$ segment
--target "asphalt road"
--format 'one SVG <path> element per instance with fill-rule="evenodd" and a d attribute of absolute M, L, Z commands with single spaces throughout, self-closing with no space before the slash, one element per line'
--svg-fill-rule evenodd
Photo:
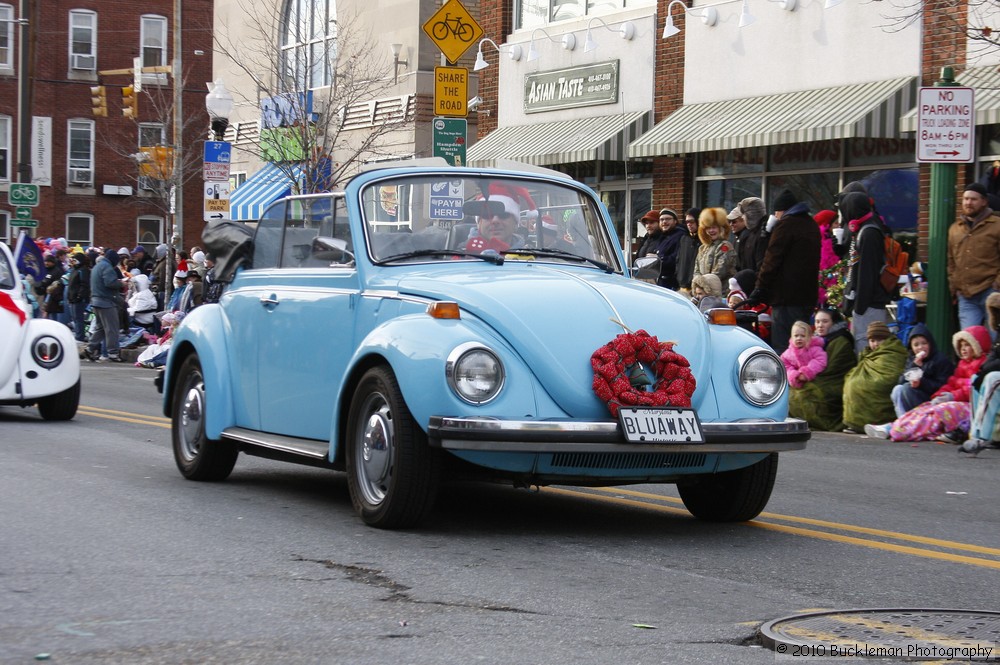
<path fill-rule="evenodd" d="M 766 513 L 751 524 L 705 525 L 688 516 L 672 487 L 638 486 L 594 490 L 566 487 L 529 491 L 497 486 L 465 485 L 446 488 L 429 523 L 419 531 L 387 532 L 367 528 L 354 516 L 343 474 L 241 456 L 230 480 L 216 484 L 185 482 L 173 466 L 167 420 L 161 416 L 152 371 L 124 365 L 85 365 L 82 409 L 71 423 L 44 423 L 33 409 L 0 408 L 0 663 L 110 663 L 639 663 L 772 663 L 777 657 L 755 639 L 757 626 L 768 620 L 816 608 L 925 607 L 995 610 L 1000 606 L 1000 532 L 997 514 L 1000 451 L 967 459 L 943 444 L 893 444 L 840 433 L 816 435 L 805 451 L 782 454 L 776 489 Z"/>

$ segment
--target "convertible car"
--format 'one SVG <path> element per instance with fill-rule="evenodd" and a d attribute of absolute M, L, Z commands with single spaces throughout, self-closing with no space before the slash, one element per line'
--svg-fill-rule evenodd
<path fill-rule="evenodd" d="M 237 222 L 208 226 L 203 240 L 222 258 L 218 277 L 228 284 L 219 302 L 194 308 L 179 327 L 159 384 L 165 414 L 171 418 L 174 457 L 182 474 L 190 480 L 217 481 L 229 477 L 240 452 L 346 471 L 353 505 L 366 524 L 382 528 L 412 527 L 429 513 L 441 482 L 476 477 L 527 486 L 558 484 L 593 486 L 673 482 L 692 515 L 710 521 L 743 521 L 757 516 L 770 498 L 780 452 L 803 448 L 810 434 L 804 421 L 787 418 L 787 384 L 781 361 L 761 340 L 737 325 L 730 309 L 702 313 L 683 296 L 630 277 L 608 213 L 591 189 L 554 171 L 457 168 L 402 162 L 362 172 L 341 192 L 288 197 L 267 208 L 252 236 Z"/>
<path fill-rule="evenodd" d="M 76 415 L 80 396 L 80 366 L 76 342 L 69 328 L 53 320 L 31 318 L 31 309 L 24 295 L 22 286 L 11 251 L 5 243 L 0 242 L 0 405 L 12 405 L 26 407 L 37 405 L 40 415 L 47 420 L 70 420 Z"/>

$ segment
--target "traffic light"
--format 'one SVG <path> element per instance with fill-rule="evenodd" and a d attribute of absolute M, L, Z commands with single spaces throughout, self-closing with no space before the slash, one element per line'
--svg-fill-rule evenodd
<path fill-rule="evenodd" d="M 138 119 L 138 97 L 134 90 L 133 86 L 124 86 L 122 89 L 122 114 L 125 118 Z"/>
<path fill-rule="evenodd" d="M 107 117 L 107 105 L 106 88 L 102 85 L 90 87 L 92 99 L 92 114 L 96 117 Z"/>

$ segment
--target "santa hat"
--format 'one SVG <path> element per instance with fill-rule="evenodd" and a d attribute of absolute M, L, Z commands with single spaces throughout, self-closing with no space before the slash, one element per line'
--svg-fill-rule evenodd
<path fill-rule="evenodd" d="M 523 215 L 527 218 L 533 218 L 538 216 L 537 207 L 526 188 L 518 186 L 508 185 L 501 183 L 490 183 L 487 200 L 503 203 L 505 212 L 519 218 Z"/>
<path fill-rule="evenodd" d="M 553 218 L 550 214 L 547 213 L 543 215 L 542 214 L 541 219 L 543 230 L 552 232 L 557 234 L 558 228 Z"/>

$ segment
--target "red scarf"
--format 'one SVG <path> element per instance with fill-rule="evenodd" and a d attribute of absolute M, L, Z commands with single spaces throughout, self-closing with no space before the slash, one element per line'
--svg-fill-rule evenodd
<path fill-rule="evenodd" d="M 25 312 L 19 307 L 17 305 L 8 293 L 4 292 L 0 292 L 0 309 L 9 311 L 15 314 L 19 319 L 19 325 L 24 325 L 26 318 Z"/>
<path fill-rule="evenodd" d="M 870 212 L 858 219 L 849 221 L 848 224 L 852 234 L 856 234 L 865 221 L 871 218 L 873 213 Z"/>

